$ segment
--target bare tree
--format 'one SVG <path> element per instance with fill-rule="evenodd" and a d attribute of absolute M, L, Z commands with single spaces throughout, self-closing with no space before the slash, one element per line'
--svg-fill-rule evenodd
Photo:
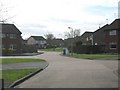
<path fill-rule="evenodd" d="M 73 28 L 69 27 L 67 28 L 71 29 L 70 32 L 65 32 L 65 37 L 70 38 L 74 38 L 78 36 L 80 36 L 80 29 L 77 29 L 73 30 Z"/>
<path fill-rule="evenodd" d="M 10 16 L 9 13 L 10 7 L 7 6 L 3 4 L 2 0 L 0 0 L 0 22 L 4 23 L 8 21 L 9 20 L 10 20 L 15 16 Z"/>
<path fill-rule="evenodd" d="M 50 48 L 54 48 L 55 47 L 54 44 L 54 40 L 55 38 L 53 34 L 52 33 L 48 33 L 44 35 L 47 41 L 47 47 Z"/>
<path fill-rule="evenodd" d="M 65 37 L 69 38 L 66 40 L 69 41 L 69 45 L 68 43 L 67 46 L 68 48 L 72 55 L 73 52 L 73 49 L 76 43 L 77 42 L 79 41 L 76 40 L 78 35 L 79 37 L 80 35 L 80 29 L 75 29 L 75 31 L 72 27 L 68 27 L 69 30 L 70 28 L 70 32 L 65 32 Z"/>
<path fill-rule="evenodd" d="M 53 34 L 52 33 L 48 33 L 44 35 L 47 40 L 51 40 L 55 38 Z"/>
<path fill-rule="evenodd" d="M 74 32 L 74 37 L 80 36 L 80 29 L 75 29 Z"/>

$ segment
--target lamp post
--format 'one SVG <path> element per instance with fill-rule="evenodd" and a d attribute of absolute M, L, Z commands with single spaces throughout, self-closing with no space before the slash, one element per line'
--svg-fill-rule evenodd
<path fill-rule="evenodd" d="M 74 31 L 72 27 L 68 27 L 68 29 L 71 29 L 71 56 L 73 52 L 73 43 L 74 35 Z"/>

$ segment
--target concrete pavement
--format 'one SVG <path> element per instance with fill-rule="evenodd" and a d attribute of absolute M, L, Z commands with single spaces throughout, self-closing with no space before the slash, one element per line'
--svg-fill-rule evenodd
<path fill-rule="evenodd" d="M 60 55 L 60 53 L 56 52 L 45 52 L 44 54 L 36 56 L 36 58 L 40 58 L 44 59 L 48 61 L 49 65 L 46 69 L 29 79 L 17 86 L 19 88 L 117 88 L 118 86 L 118 76 L 113 71 L 118 69 L 118 61 L 116 60 L 112 60 L 108 61 L 105 60 L 101 62 L 100 60 L 95 60 L 79 59 L 67 57 Z"/>

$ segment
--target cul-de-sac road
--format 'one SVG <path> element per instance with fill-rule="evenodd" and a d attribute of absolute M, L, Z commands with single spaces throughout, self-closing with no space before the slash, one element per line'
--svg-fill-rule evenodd
<path fill-rule="evenodd" d="M 32 77 L 24 82 L 17 86 L 19 88 L 117 88 L 118 86 L 118 77 L 116 73 L 116 71 L 118 68 L 118 60 L 97 60 L 79 59 L 62 56 L 59 52 L 46 52 L 42 55 L 32 56 L 36 58 L 41 58 L 46 60 L 49 64 L 49 66 L 41 72 Z"/>

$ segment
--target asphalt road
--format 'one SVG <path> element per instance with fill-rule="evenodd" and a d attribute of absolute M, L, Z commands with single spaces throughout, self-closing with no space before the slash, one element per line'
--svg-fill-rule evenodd
<path fill-rule="evenodd" d="M 3 64 L 2 66 L 2 70 L 13 69 L 25 69 L 38 68 L 42 68 L 46 67 L 47 63 L 48 62 L 41 61 L 43 62 L 28 62 L 24 63 L 26 62 L 22 63 L 17 63 L 7 64 Z"/>
<path fill-rule="evenodd" d="M 56 52 L 45 52 L 45 53 L 41 55 L 33 56 L 36 58 L 40 58 L 44 59 L 48 61 L 49 65 L 46 69 L 29 79 L 17 86 L 17 88 L 117 88 L 118 86 L 118 78 L 117 74 L 113 73 L 118 69 L 118 61 L 116 60 L 95 60 L 79 59 L 67 57 L 60 55 L 60 53 Z"/>

